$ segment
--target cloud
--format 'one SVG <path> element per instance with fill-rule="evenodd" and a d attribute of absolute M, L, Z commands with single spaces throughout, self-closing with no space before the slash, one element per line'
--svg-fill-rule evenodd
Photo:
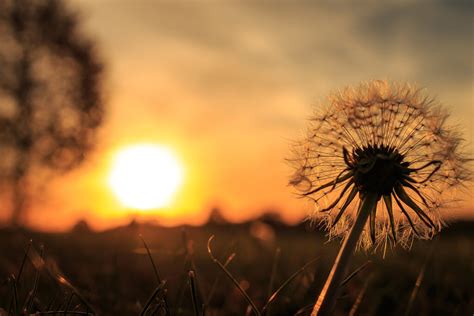
<path fill-rule="evenodd" d="M 416 2 L 404 4 L 377 7 L 364 19 L 359 20 L 358 31 L 361 37 L 365 38 L 365 42 L 370 45 L 372 51 L 380 56 L 384 56 L 388 63 L 394 59 L 415 60 L 412 64 L 416 68 L 414 73 L 416 77 L 431 81 L 435 78 L 442 78 L 447 81 L 443 84 L 452 82 L 458 84 L 471 82 L 473 66 L 472 59 L 472 18 L 473 8 L 471 2 L 451 1 L 452 2 Z"/>

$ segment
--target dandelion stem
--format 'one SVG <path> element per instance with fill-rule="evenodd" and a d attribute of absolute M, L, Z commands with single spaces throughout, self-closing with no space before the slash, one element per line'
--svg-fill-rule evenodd
<path fill-rule="evenodd" d="M 355 249 L 360 236 L 371 212 L 376 207 L 379 196 L 375 193 L 367 193 L 363 200 L 361 207 L 354 224 L 350 232 L 347 236 L 342 245 L 330 273 L 314 307 L 311 315 L 314 316 L 330 315 L 335 304 L 339 288 L 346 272 L 350 257 Z"/>

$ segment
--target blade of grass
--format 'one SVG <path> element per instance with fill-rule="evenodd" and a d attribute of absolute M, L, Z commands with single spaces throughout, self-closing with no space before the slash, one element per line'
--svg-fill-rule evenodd
<path fill-rule="evenodd" d="M 199 299 L 203 300 L 204 296 L 203 293 L 205 292 L 203 288 L 202 289 L 202 284 L 197 277 L 199 275 L 199 270 L 196 265 L 195 262 L 194 253 L 193 240 L 188 238 L 188 233 L 186 229 L 182 229 L 182 237 L 186 255 L 186 257 L 189 263 L 189 269 L 185 269 L 187 271 L 191 270 L 196 272 L 195 278 L 197 293 Z"/>
<path fill-rule="evenodd" d="M 69 287 L 74 294 L 81 302 L 85 306 L 95 315 L 96 313 L 94 309 L 90 303 L 86 301 L 86 299 L 80 294 L 78 289 L 71 284 L 72 283 L 67 282 L 69 286 Z M 62 278 L 65 280 L 65 279 L 63 276 Z"/>
<path fill-rule="evenodd" d="M 219 272 L 209 292 L 208 299 L 207 297 L 206 305 L 209 305 L 212 299 L 219 280 L 222 273 L 223 272 L 219 270 Z M 224 267 L 228 268 L 227 267 L 235 257 L 236 255 L 235 253 L 231 253 L 227 259 L 224 264 Z"/>
<path fill-rule="evenodd" d="M 363 264 L 363 265 L 358 268 L 348 276 L 341 282 L 340 287 L 342 287 L 345 285 L 353 278 L 359 273 L 371 265 L 372 261 L 370 260 L 369 260 Z"/>
<path fill-rule="evenodd" d="M 10 315 L 12 307 L 15 314 L 19 311 L 17 309 L 19 305 L 18 298 L 18 287 L 24 268 L 32 243 L 32 239 L 30 239 L 27 245 L 26 249 L 24 253 L 17 276 L 12 275 L 11 280 L 13 281 L 12 290 L 12 297 L 10 301 L 10 305 L 8 310 L 8 314 Z"/>
<path fill-rule="evenodd" d="M 142 316 L 144 316 L 149 308 L 151 304 L 160 291 L 164 288 L 165 283 L 163 280 L 156 288 L 152 294 L 147 301 L 140 314 Z"/>
<path fill-rule="evenodd" d="M 151 252 L 149 248 L 142 235 L 140 234 L 139 236 L 146 250 L 150 261 L 154 271 L 155 276 L 157 280 L 157 283 L 160 284 L 162 283 L 162 280 L 158 272 L 157 266 L 156 265 L 151 254 Z M 165 310 L 165 314 L 169 316 L 170 314 L 169 310 L 168 305 L 167 299 L 165 293 L 163 293 L 163 298 Z"/>
<path fill-rule="evenodd" d="M 18 302 L 18 297 L 17 284 L 15 276 L 12 274 L 10 278 L 12 286 L 12 295 L 9 306 L 8 311 L 8 315 L 11 315 L 12 311 L 15 314 L 17 314 Z"/>
<path fill-rule="evenodd" d="M 95 310 L 91 305 L 84 297 L 76 287 L 71 284 L 61 272 L 57 266 L 52 264 L 44 264 L 43 260 L 36 254 L 32 260 L 33 263 L 37 263 L 39 265 L 33 264 L 38 268 L 44 269 L 48 276 L 57 283 L 59 291 L 63 287 L 74 293 L 75 297 L 89 310 L 94 314 L 96 314 Z"/>
<path fill-rule="evenodd" d="M 22 262 L 19 269 L 16 279 L 16 282 L 19 283 L 22 275 L 22 273 L 24 269 L 25 264 L 28 257 L 28 254 L 32 245 L 32 239 L 29 240 L 29 241 L 23 257 Z"/>
<path fill-rule="evenodd" d="M 35 272 L 35 277 L 32 289 L 30 291 L 26 300 L 25 299 L 24 307 L 25 308 L 27 313 L 31 310 L 37 290 L 40 276 L 40 268 L 36 268 L 36 265 L 35 267 L 36 271 Z M 42 260 L 43 258 L 44 248 L 43 244 L 40 248 L 40 252 L 39 256 Z"/>
<path fill-rule="evenodd" d="M 314 304 L 310 304 L 308 305 L 307 305 L 299 309 L 294 315 L 295 316 L 301 315 L 302 314 L 308 311 L 311 311 L 313 307 Z"/>
<path fill-rule="evenodd" d="M 161 279 L 154 261 L 151 254 L 150 250 L 142 235 L 140 233 L 139 237 L 141 240 L 147 252 L 147 254 L 148 256 L 154 271 L 155 276 L 157 280 L 158 284 L 161 284 Z"/>
<path fill-rule="evenodd" d="M 295 272 L 277 289 L 270 297 L 265 305 L 262 309 L 262 311 L 263 315 L 270 305 L 283 290 L 289 283 L 295 279 L 298 275 L 306 270 L 310 265 L 314 263 L 320 259 L 319 257 L 313 259 L 308 262 Z"/>
<path fill-rule="evenodd" d="M 68 300 L 67 301 L 66 307 L 65 307 L 63 312 L 65 316 L 66 314 L 67 316 L 67 314 L 69 310 L 69 307 L 71 303 L 74 296 L 74 293 L 70 293 L 72 294 L 70 295 Z"/>
<path fill-rule="evenodd" d="M 214 235 L 213 235 L 209 238 L 207 246 L 208 252 L 208 253 L 211 259 L 226 275 L 234 284 L 244 297 L 250 305 L 255 315 L 260 316 L 261 314 L 255 304 L 248 295 L 245 290 L 241 287 L 239 283 L 232 275 L 228 270 L 219 260 L 214 257 L 211 248 L 211 243 L 214 237 Z"/>
<path fill-rule="evenodd" d="M 421 285 L 422 279 L 423 281 L 426 266 L 426 262 L 422 267 L 419 273 L 414 287 L 411 293 L 410 297 L 405 314 L 405 316 L 407 316 L 411 314 L 411 311 L 418 292 Z"/>
<path fill-rule="evenodd" d="M 49 302 L 46 308 L 46 310 L 51 310 L 54 304 L 57 300 L 60 293 L 60 291 L 59 286 L 57 286 L 54 296 L 52 298 Z"/>
<path fill-rule="evenodd" d="M 190 270 L 193 270 L 192 265 L 193 267 L 192 256 L 192 247 L 190 246 L 190 242 L 188 237 L 186 228 L 184 226 L 181 230 L 181 238 L 183 250 L 184 258 L 183 262 L 184 262 L 183 268 L 186 273 Z M 174 301 L 176 302 L 175 307 L 176 305 L 177 310 L 182 310 L 182 304 L 183 304 L 188 284 L 188 278 L 187 274 L 183 274 L 183 276 L 181 277 L 177 292 L 176 293 L 176 297 Z"/>
<path fill-rule="evenodd" d="M 435 248 L 434 246 L 437 242 L 437 238 L 435 241 L 431 243 L 431 247 L 426 257 L 422 267 L 418 275 L 413 289 L 411 293 L 410 298 L 408 302 L 406 311 L 405 312 L 405 316 L 409 316 L 411 312 L 413 305 L 419 290 L 424 277 L 425 272 L 427 265 L 433 254 Z"/>
<path fill-rule="evenodd" d="M 369 280 L 368 278 L 365 282 L 363 287 L 359 293 L 349 313 L 349 316 L 355 316 L 355 315 L 362 300 L 363 296 L 364 296 L 369 284 Z"/>
<path fill-rule="evenodd" d="M 272 293 L 277 271 L 278 262 L 280 258 L 281 253 L 281 249 L 278 247 L 275 252 L 272 268 L 270 276 L 270 279 L 268 289 L 268 296 L 267 294 L 268 299 L 270 298 Z"/>
<path fill-rule="evenodd" d="M 48 265 L 44 264 L 43 260 L 36 254 L 32 259 L 33 265 L 39 269 L 43 269 L 44 268 L 50 278 L 57 282 L 59 288 L 62 286 L 70 290 L 77 298 L 87 309 L 91 311 L 91 313 L 95 315 L 96 313 L 94 309 L 91 305 L 81 294 L 79 290 L 70 283 L 60 271 L 57 266 L 53 265 Z"/>
<path fill-rule="evenodd" d="M 61 293 L 63 294 L 61 298 L 61 301 L 59 301 L 59 304 L 57 308 L 56 309 L 61 311 L 65 310 L 66 304 L 67 304 L 67 300 L 70 294 L 67 292 L 65 293 Z"/>
<path fill-rule="evenodd" d="M 151 315 L 161 315 L 157 313 L 159 312 L 158 311 L 162 308 L 164 308 L 164 304 L 162 303 L 158 303 L 151 311 Z"/>
<path fill-rule="evenodd" d="M 96 313 L 94 309 L 80 293 L 77 288 L 74 287 L 65 277 L 61 275 L 57 275 L 56 278 L 56 279 L 60 284 L 65 286 L 70 289 L 83 305 L 85 306 L 95 315 Z"/>
<path fill-rule="evenodd" d="M 194 316 L 199 316 L 199 311 L 198 302 L 196 285 L 195 278 L 195 272 L 191 270 L 188 274 L 189 278 L 189 282 L 192 300 L 194 313 Z"/>

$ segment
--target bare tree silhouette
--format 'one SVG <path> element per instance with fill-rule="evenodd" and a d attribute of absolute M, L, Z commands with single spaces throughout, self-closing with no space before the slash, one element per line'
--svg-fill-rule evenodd
<path fill-rule="evenodd" d="M 39 174 L 52 174 L 67 171 L 76 166 L 84 160 L 84 155 L 92 147 L 96 130 L 103 120 L 104 111 L 101 95 L 102 64 L 98 59 L 93 43 L 81 34 L 78 28 L 78 16 L 57 0 L 0 0 L 0 180 L 4 188 L 8 188 L 12 204 L 12 213 L 11 220 L 13 224 L 22 224 L 27 202 L 33 193 L 31 182 L 38 181 Z"/>

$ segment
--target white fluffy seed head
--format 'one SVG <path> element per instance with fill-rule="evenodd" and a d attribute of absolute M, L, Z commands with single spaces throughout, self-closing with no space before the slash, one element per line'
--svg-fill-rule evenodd
<path fill-rule="evenodd" d="M 306 137 L 295 145 L 292 156 L 289 160 L 295 170 L 290 182 L 301 195 L 313 201 L 316 207 L 310 218 L 325 225 L 330 238 L 345 236 L 351 228 L 356 216 L 356 211 L 361 202 L 361 191 L 343 212 L 339 219 L 335 221 L 347 199 L 348 190 L 344 194 L 344 188 L 351 180 L 350 175 L 346 181 L 339 181 L 341 176 L 348 172 L 348 166 L 344 158 L 343 147 L 351 154 L 356 150 L 384 146 L 397 151 L 413 171 L 409 172 L 409 187 L 404 178 L 399 183 L 407 194 L 405 201 L 411 200 L 428 216 L 428 220 L 406 204 L 394 191 L 390 196 L 392 201 L 392 211 L 380 200 L 376 208 L 375 241 L 368 237 L 371 230 L 368 223 L 359 244 L 363 248 L 376 247 L 388 240 L 409 248 L 415 236 L 425 239 L 431 238 L 444 224 L 439 214 L 440 207 L 448 205 L 456 189 L 471 179 L 471 172 L 469 166 L 471 160 L 463 151 L 461 134 L 447 124 L 448 113 L 431 98 L 427 97 L 422 90 L 408 84 L 391 83 L 384 81 L 372 81 L 331 94 L 326 101 L 311 118 Z M 334 207 L 327 211 L 328 206 L 336 202 L 338 197 L 342 197 Z M 393 215 L 393 228 L 389 217 L 390 210 Z"/>

